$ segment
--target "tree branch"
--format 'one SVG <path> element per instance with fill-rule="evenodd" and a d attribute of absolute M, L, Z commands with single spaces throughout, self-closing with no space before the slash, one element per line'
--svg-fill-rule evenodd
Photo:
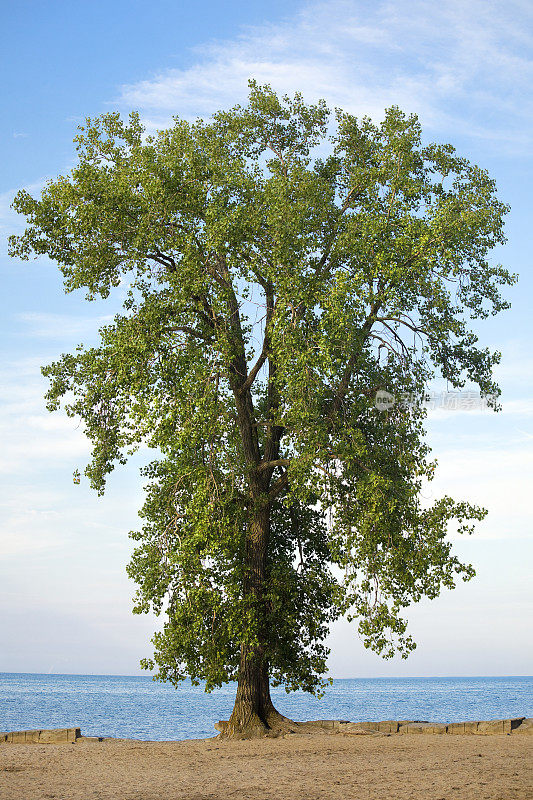
<path fill-rule="evenodd" d="M 156 248 L 154 253 L 147 253 L 147 257 L 155 261 L 161 265 L 167 268 L 171 272 L 176 272 L 177 266 L 174 258 L 163 253 Z"/>
<path fill-rule="evenodd" d="M 419 327 L 410 319 L 410 323 L 406 322 L 404 319 L 396 317 L 386 316 L 388 317 L 376 317 L 375 321 L 383 324 L 390 329 L 390 327 L 386 323 L 390 321 L 392 322 L 396 322 L 399 324 L 404 325 L 414 332 L 416 334 L 422 333 L 426 335 L 430 335 L 428 331 L 423 328 Z"/>
<path fill-rule="evenodd" d="M 273 484 L 269 491 L 268 496 L 269 501 L 274 500 L 288 485 L 288 473 L 286 470 L 281 477 Z"/>
<path fill-rule="evenodd" d="M 272 460 L 265 462 L 261 462 L 261 464 L 257 467 L 257 471 L 260 472 L 264 471 L 268 469 L 273 469 L 278 466 L 283 466 L 287 467 L 291 464 L 291 459 L 285 458 L 278 459 Z"/>
<path fill-rule="evenodd" d="M 249 390 L 241 391 L 242 383 L 248 379 L 244 336 L 241 321 L 239 304 L 236 296 L 231 277 L 224 255 L 217 255 L 217 262 L 219 269 L 213 277 L 221 284 L 228 311 L 227 323 L 230 330 L 233 354 L 229 361 L 228 365 L 230 384 L 235 398 L 239 427 L 242 439 L 245 456 L 249 465 L 257 465 L 261 459 L 255 413 L 251 394 Z"/>
<path fill-rule="evenodd" d="M 332 233 L 323 253 L 317 265 L 317 275 L 320 276 L 330 254 L 335 240 L 338 228 L 338 223 Z M 355 193 L 355 197 L 359 196 L 358 187 L 353 187 L 349 192 L 340 209 L 339 218 L 348 210 Z"/>
<path fill-rule="evenodd" d="M 263 345 L 263 349 L 255 364 L 249 373 L 245 381 L 238 390 L 240 395 L 241 394 L 245 393 L 252 385 L 257 375 L 267 358 L 268 348 L 266 336 Z"/>
<path fill-rule="evenodd" d="M 279 409 L 280 403 L 280 397 L 278 388 L 276 382 L 277 364 L 273 353 L 271 351 L 268 356 L 269 367 L 267 397 L 267 419 L 271 421 Z M 278 425 L 272 425 L 268 430 L 265 442 L 264 453 L 264 457 L 266 461 L 271 461 L 277 459 L 279 455 L 279 448 L 280 442 L 285 430 L 284 426 Z M 265 340 L 267 340 L 270 325 L 274 314 L 275 308 L 274 292 L 271 282 L 268 282 L 265 289 L 267 302 L 267 321 L 265 329 Z"/>
<path fill-rule="evenodd" d="M 355 366 L 360 355 L 360 350 L 356 350 L 350 357 L 342 378 L 335 394 L 329 414 L 330 420 L 337 414 L 348 390 Z M 361 346 L 369 335 L 371 328 L 375 321 L 376 316 L 383 302 L 381 298 L 374 301 L 367 318 L 362 327 L 363 337 Z"/>
<path fill-rule="evenodd" d="M 382 343 L 379 347 L 383 346 L 387 348 L 393 355 L 405 360 L 407 359 L 404 354 L 397 351 L 390 342 L 386 340 L 374 332 L 370 332 L 370 336 L 375 339 L 376 339 Z M 399 341 L 401 346 L 406 350 L 404 343 L 397 337 Z"/>
<path fill-rule="evenodd" d="M 209 336 L 188 326 L 180 326 L 171 329 L 171 332 L 182 332 L 201 339 L 207 342 L 211 342 L 214 340 Z"/>

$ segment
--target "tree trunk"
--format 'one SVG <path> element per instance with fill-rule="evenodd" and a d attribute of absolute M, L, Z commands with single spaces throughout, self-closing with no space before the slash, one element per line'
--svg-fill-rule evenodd
<path fill-rule="evenodd" d="M 242 643 L 241 648 L 237 690 L 234 708 L 228 723 L 222 725 L 222 735 L 231 738 L 249 738 L 268 735 L 283 729 L 288 729 L 293 723 L 277 712 L 273 705 L 270 695 L 268 665 L 264 652 L 264 644 L 266 640 L 266 628 L 268 624 L 264 602 L 264 589 L 266 574 L 267 551 L 270 528 L 270 503 L 263 502 L 258 509 L 251 521 L 245 549 L 246 566 L 244 582 L 244 593 L 249 599 L 255 611 L 257 643 L 253 645 Z"/>

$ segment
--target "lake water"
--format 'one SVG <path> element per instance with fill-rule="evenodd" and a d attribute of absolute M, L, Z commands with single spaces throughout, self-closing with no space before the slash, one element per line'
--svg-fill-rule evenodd
<path fill-rule="evenodd" d="M 0 673 L 0 731 L 80 726 L 84 735 L 161 740 L 203 738 L 215 735 L 213 724 L 220 719 L 229 719 L 235 695 L 235 685 L 230 685 L 209 695 L 187 682 L 177 688 L 152 681 L 151 677 L 76 675 L 55 675 Z M 451 677 L 447 678 L 420 678 L 336 679 L 320 701 L 301 692 L 287 695 L 283 689 L 272 690 L 274 703 L 280 712 L 294 719 L 340 719 L 353 720 L 416 719 L 445 722 L 505 718 L 516 716 L 533 717 L 533 677 Z"/>

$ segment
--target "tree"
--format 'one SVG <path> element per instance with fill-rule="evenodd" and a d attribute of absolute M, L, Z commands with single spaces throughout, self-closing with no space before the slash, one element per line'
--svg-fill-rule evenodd
<path fill-rule="evenodd" d="M 128 571 L 139 585 L 135 611 L 165 613 L 165 628 L 154 636 L 155 655 L 143 664 L 174 685 L 187 675 L 210 690 L 232 679 L 238 680 L 236 703 L 224 735 L 262 735 L 288 724 L 271 703 L 269 683 L 318 693 L 324 685 L 328 625 L 341 614 L 357 620 L 365 645 L 387 657 L 398 649 L 405 657 L 414 646 L 400 612 L 407 606 L 475 574 L 452 554 L 446 534 L 450 525 L 469 533 L 487 511 L 445 496 L 426 508 L 419 495 L 436 468 L 424 439 L 424 399 L 431 376 L 441 375 L 456 389 L 471 381 L 497 410 L 498 389 L 491 376 L 500 355 L 480 347 L 468 323 L 509 307 L 497 288 L 516 279 L 502 267 L 488 263 L 488 251 L 503 240 L 503 218 L 507 210 L 487 173 L 457 155 L 451 145 L 422 145 L 419 120 L 391 107 L 380 124 L 337 110 L 335 134 L 329 136 L 330 113 L 323 102 L 310 106 L 251 83 L 248 104 L 193 124 L 176 118 L 172 128 L 146 138 L 137 113 L 126 124 L 116 112 L 88 121 L 77 138 L 78 163 L 69 175 L 49 182 L 38 199 L 19 191 L 13 207 L 28 218 L 28 229 L 10 242 L 12 256 L 46 255 L 59 264 L 67 292 L 84 287 L 88 299 L 108 296 L 120 285 L 126 296 L 121 314 L 101 329 L 99 347 L 79 348 L 42 370 L 49 379 L 48 407 L 82 419 L 94 450 L 85 472 L 96 491 L 103 493 L 107 474 L 140 446 L 156 451 L 144 472 L 148 480 L 142 530 L 130 534 L 137 543 Z M 384 410 L 376 407 L 376 391 L 385 389 L 397 399 Z"/>

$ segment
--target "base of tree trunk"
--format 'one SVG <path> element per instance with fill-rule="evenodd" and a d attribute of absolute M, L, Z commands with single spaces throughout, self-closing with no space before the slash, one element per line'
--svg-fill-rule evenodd
<path fill-rule="evenodd" d="M 246 739 L 270 737 L 274 738 L 287 733 L 294 732 L 300 727 L 298 723 L 280 714 L 274 707 L 263 715 L 244 709 L 240 709 L 236 705 L 229 721 L 220 721 L 214 725 L 220 733 L 220 738 L 229 739 Z"/>
<path fill-rule="evenodd" d="M 278 736 L 297 729 L 298 724 L 280 714 L 275 708 L 271 700 L 268 666 L 260 651 L 251 651 L 249 647 L 242 645 L 241 652 L 238 683 L 235 703 L 230 719 L 226 722 L 221 721 L 214 726 L 220 731 L 221 737 L 228 739 L 246 739 Z"/>

